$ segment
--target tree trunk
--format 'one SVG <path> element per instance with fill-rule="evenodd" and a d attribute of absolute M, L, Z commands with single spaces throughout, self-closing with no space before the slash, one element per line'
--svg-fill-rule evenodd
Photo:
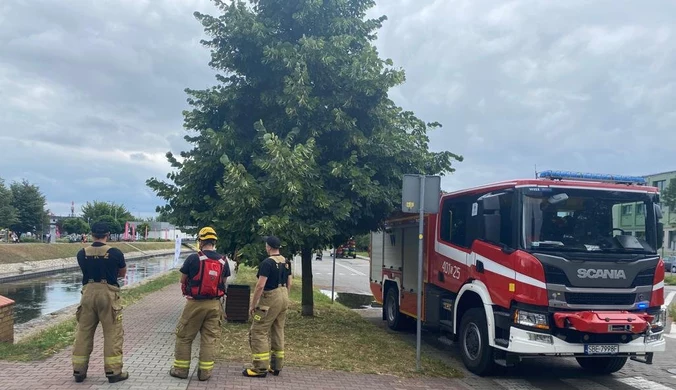
<path fill-rule="evenodd" d="M 301 251 L 302 271 L 302 297 L 301 301 L 302 307 L 301 316 L 313 316 L 313 308 L 314 304 L 313 299 L 313 287 L 312 264 L 312 249 L 308 247 L 303 247 Z"/>

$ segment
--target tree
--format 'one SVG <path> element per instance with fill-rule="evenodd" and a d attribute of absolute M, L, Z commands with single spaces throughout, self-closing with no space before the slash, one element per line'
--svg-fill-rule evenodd
<path fill-rule="evenodd" d="M 63 220 L 61 225 L 63 230 L 64 230 L 68 233 L 73 234 L 85 234 L 90 232 L 90 226 L 84 219 L 77 217 L 75 218 L 67 218 Z"/>
<path fill-rule="evenodd" d="M 669 208 L 672 213 L 676 212 L 676 179 L 671 179 L 668 186 L 663 190 L 661 195 L 663 204 Z"/>
<path fill-rule="evenodd" d="M 91 220 L 91 224 L 97 223 L 99 222 L 103 222 L 107 223 L 111 234 L 122 234 L 124 231 L 124 225 L 123 225 L 111 215 L 102 215 L 98 217 Z"/>
<path fill-rule="evenodd" d="M 152 178 L 146 183 L 168 204 L 157 211 L 168 213 L 181 225 L 214 226 L 220 235 L 219 249 L 240 254 L 250 262 L 262 252 L 261 235 L 277 234 L 284 242 L 286 255 L 301 253 L 303 274 L 302 315 L 313 315 L 312 274 L 312 249 L 341 243 L 351 236 L 379 229 L 384 219 L 397 209 L 401 198 L 402 175 L 406 173 L 452 173 L 451 161 L 463 158 L 447 151 L 435 153 L 429 152 L 427 130 L 438 127 L 437 123 L 427 124 L 389 99 L 387 90 L 404 82 L 404 71 L 392 68 L 392 61 L 380 59 L 374 46 L 375 32 L 386 18 L 365 19 L 366 11 L 375 4 L 372 0 L 331 0 L 319 1 L 257 0 L 248 5 L 240 0 L 229 4 L 215 1 L 223 13 L 218 17 L 195 13 L 212 40 L 202 42 L 211 49 L 211 66 L 224 73 L 217 76 L 219 85 L 206 90 L 187 90 L 192 110 L 184 113 L 186 128 L 198 134 L 184 137 L 194 148 L 181 152 L 182 162 L 170 152 L 166 155 L 174 170 L 166 176 L 171 183 Z"/>
<path fill-rule="evenodd" d="M 136 227 L 136 231 L 139 235 L 145 239 L 146 237 L 146 231 L 150 231 L 151 227 L 149 223 L 147 222 L 143 222 Z"/>
<path fill-rule="evenodd" d="M 124 226 L 126 222 L 134 219 L 133 215 L 128 211 L 124 205 L 97 201 L 93 201 L 92 203 L 88 202 L 82 206 L 82 218 L 92 224 L 95 222 L 100 221 L 103 216 L 108 216 L 112 217 L 105 220 L 110 221 L 115 220 L 116 222 L 115 226 L 120 226 L 120 232 L 114 233 L 111 230 L 111 233 L 116 234 L 122 233 Z"/>
<path fill-rule="evenodd" d="M 19 233 L 32 232 L 43 227 L 48 217 L 47 213 L 45 209 L 46 201 L 38 186 L 31 184 L 24 179 L 21 183 L 15 182 L 10 185 L 10 189 L 12 194 L 12 205 L 17 210 L 15 223 L 10 225 L 11 229 Z"/>
<path fill-rule="evenodd" d="M 0 228 L 6 228 L 13 225 L 17 222 L 17 211 L 13 204 L 13 195 L 11 189 L 6 186 L 4 180 L 0 178 Z"/>

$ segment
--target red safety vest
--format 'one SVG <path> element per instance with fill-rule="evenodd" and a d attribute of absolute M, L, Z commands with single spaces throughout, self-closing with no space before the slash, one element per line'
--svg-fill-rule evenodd
<path fill-rule="evenodd" d="M 224 258 L 216 259 L 209 258 L 201 251 L 198 252 L 199 260 L 199 271 L 192 279 L 188 280 L 187 286 L 184 286 L 184 294 L 197 299 L 215 298 L 225 296 L 225 287 L 222 275 L 226 262 Z"/>

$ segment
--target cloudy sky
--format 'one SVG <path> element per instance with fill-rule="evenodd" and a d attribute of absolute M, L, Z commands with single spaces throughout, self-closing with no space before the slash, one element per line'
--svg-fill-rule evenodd
<path fill-rule="evenodd" d="M 371 14 L 389 16 L 376 44 L 382 54 L 407 71 L 407 83 L 391 92 L 396 102 L 428 121 L 439 121 L 445 126 L 431 134 L 433 150 L 446 149 L 464 155 L 465 161 L 456 165 L 458 171 L 442 181 L 446 191 L 516 177 L 532 177 L 535 165 L 540 169 L 564 169 L 640 175 L 676 169 L 676 29 L 676 3 L 665 1 L 643 3 L 632 0 L 513 0 L 381 0 Z M 185 150 L 181 111 L 187 107 L 184 87 L 204 88 L 214 84 L 214 71 L 208 67 L 209 52 L 198 43 L 204 34 L 192 11 L 217 12 L 208 0 L 129 0 L 103 1 L 1 0 L 0 9 L 0 176 L 8 181 L 26 179 L 40 186 L 48 199 L 48 207 L 58 214 L 68 214 L 72 200 L 78 209 L 87 199 L 124 203 L 135 215 L 152 215 L 160 201 L 144 184 L 152 176 L 164 177 L 168 170 L 164 152 Z"/>

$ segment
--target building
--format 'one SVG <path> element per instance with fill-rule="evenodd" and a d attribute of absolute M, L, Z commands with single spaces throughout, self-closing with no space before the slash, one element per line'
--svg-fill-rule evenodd
<path fill-rule="evenodd" d="M 129 221 L 126 223 L 127 227 L 127 235 L 123 234 L 124 240 L 141 240 L 145 239 L 160 240 L 168 240 L 173 241 L 180 237 L 183 241 L 196 239 L 196 234 L 191 234 L 184 232 L 187 230 L 196 230 L 192 227 L 179 228 L 167 222 L 155 222 L 133 221 Z M 148 224 L 148 231 L 138 231 L 137 227 Z"/>
<path fill-rule="evenodd" d="M 639 237 L 644 236 L 645 204 L 625 204 L 616 210 L 615 209 L 614 220 L 620 223 L 615 223 L 615 227 L 620 228 L 629 234 Z M 670 210 L 666 205 L 662 204 L 663 217 L 661 221 L 664 225 L 664 238 L 663 247 L 666 252 L 672 252 L 676 251 L 676 210 Z M 676 171 L 665 172 L 643 176 L 646 180 L 649 186 L 657 187 L 661 193 L 667 188 L 671 180 L 676 180 Z"/>
<path fill-rule="evenodd" d="M 664 215 L 662 221 L 665 230 L 664 235 L 664 242 L 663 247 L 668 251 L 676 251 L 676 210 L 669 210 L 669 208 L 663 205 L 662 210 Z M 657 187 L 661 193 L 667 188 L 672 180 L 676 180 L 676 171 L 671 171 L 645 176 L 645 177 L 649 185 Z"/>

